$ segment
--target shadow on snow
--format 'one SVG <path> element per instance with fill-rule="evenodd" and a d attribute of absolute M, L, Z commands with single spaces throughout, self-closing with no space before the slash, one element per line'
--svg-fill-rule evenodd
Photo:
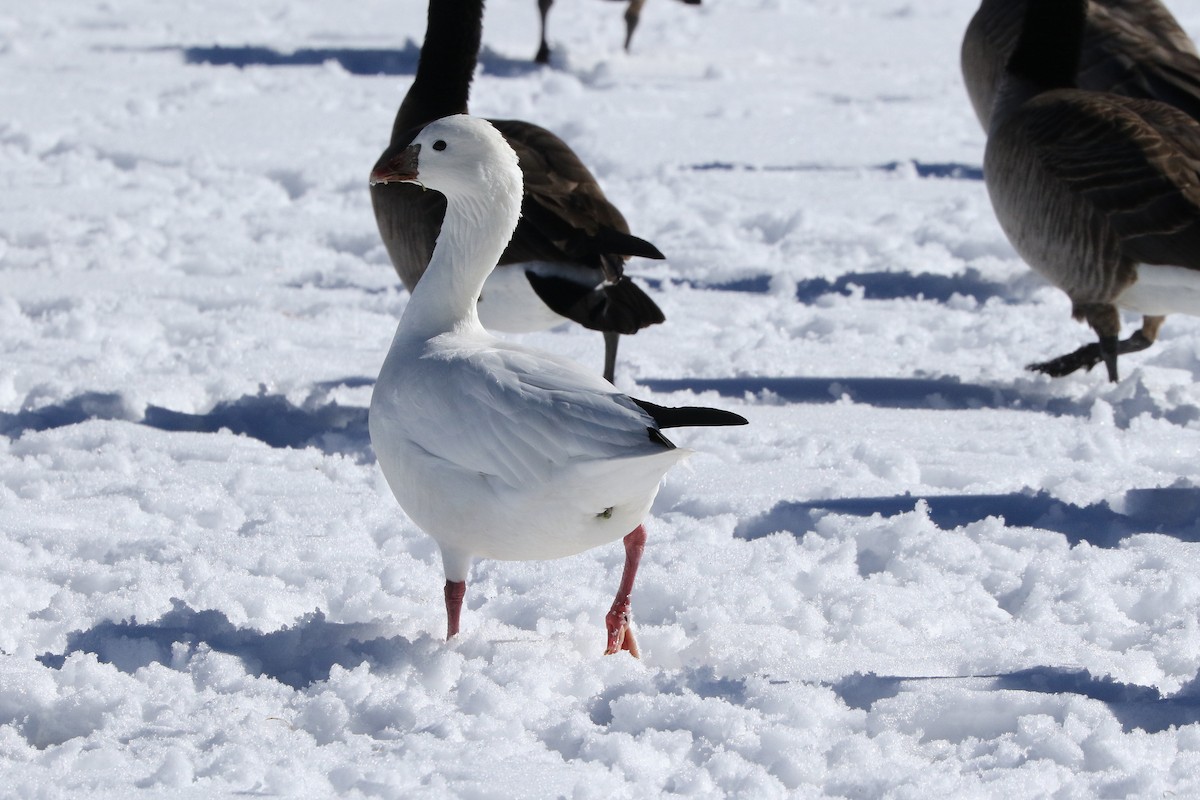
<path fill-rule="evenodd" d="M 1063 398 L 1030 398 L 1011 388 L 964 383 L 952 377 L 918 378 L 828 377 L 747 377 L 732 378 L 642 379 L 640 383 L 652 391 L 666 393 L 685 391 L 699 392 L 714 391 L 725 397 L 740 398 L 767 393 L 790 403 L 833 403 L 847 398 L 853 402 L 882 408 L 951 410 L 1006 409 L 1040 411 L 1057 415 L 1081 416 L 1090 414 L 1091 405 Z"/>
<path fill-rule="evenodd" d="M 942 275 L 927 273 L 916 274 L 884 271 L 848 273 L 834 279 L 814 278 L 797 281 L 796 300 L 809 306 L 828 294 L 851 295 L 855 287 L 861 288 L 864 300 L 883 300 L 912 299 L 948 303 L 954 296 L 971 297 L 981 304 L 994 297 L 1010 304 L 1021 302 L 1026 299 L 1015 291 L 1015 287 L 984 279 L 978 269 L 969 268 L 962 273 L 954 275 Z M 762 274 L 726 281 L 710 283 L 684 278 L 670 279 L 671 284 L 697 289 L 756 294 L 765 294 L 770 290 L 771 275 Z M 664 280 L 642 277 L 641 282 L 656 290 L 661 288 Z"/>
<path fill-rule="evenodd" d="M 924 378 L 822 377 L 766 377 L 746 376 L 733 378 L 640 379 L 640 384 L 655 392 L 667 393 L 689 391 L 696 393 L 714 391 L 725 397 L 744 399 L 748 396 L 767 395 L 789 403 L 827 404 L 846 399 L 858 404 L 894 409 L 961 410 L 991 409 L 1035 412 L 1056 416 L 1091 417 L 1096 398 L 1073 399 L 1046 394 L 1040 396 L 1027 393 L 1019 386 L 993 386 L 965 383 L 952 376 Z M 1131 396 L 1105 398 L 1112 408 L 1114 425 L 1126 429 L 1134 418 L 1144 415 L 1184 427 L 1200 419 L 1200 409 L 1190 406 L 1163 407 L 1144 386 L 1136 385 Z"/>
<path fill-rule="evenodd" d="M 294 405 L 284 397 L 267 395 L 253 396 L 247 395 L 238 400 L 219 403 L 206 414 L 190 414 L 148 405 L 142 424 L 165 431 L 212 433 L 225 429 L 237 434 L 251 437 L 277 448 L 299 448 L 314 447 L 326 453 L 348 455 L 363 460 L 368 459 L 370 451 L 366 408 L 342 406 L 337 403 Z"/>
<path fill-rule="evenodd" d="M 1166 487 L 1128 490 L 1116 504 L 1116 511 L 1108 500 L 1085 506 L 1074 505 L 1055 498 L 1045 492 L 986 495 L 939 495 L 920 497 L 909 494 L 891 497 L 845 498 L 804 502 L 781 502 L 764 514 L 742 521 L 734 532 L 738 537 L 750 540 L 780 532 L 801 536 L 812 529 L 817 521 L 830 512 L 866 517 L 878 514 L 885 518 L 912 511 L 919 501 L 926 503 L 928 518 L 941 529 L 949 530 L 992 517 L 1003 518 L 1007 527 L 1029 527 L 1063 534 L 1072 546 L 1085 542 L 1097 547 L 1114 548 L 1131 535 L 1143 533 L 1158 533 L 1189 542 L 1200 542 L 1200 487 Z"/>
<path fill-rule="evenodd" d="M 18 438 L 26 432 L 34 432 L 69 426 L 93 419 L 114 420 L 132 420 L 135 415 L 127 406 L 123 397 L 117 393 L 88 392 L 71 398 L 60 403 L 30 410 L 22 410 L 16 413 L 0 412 L 0 434 L 12 439 Z"/>
<path fill-rule="evenodd" d="M 350 74 L 372 76 L 414 76 L 418 65 L 420 46 L 410 39 L 402 48 L 303 48 L 291 51 L 282 51 L 270 47 L 249 45 L 231 47 L 227 46 L 181 47 L 185 63 L 201 65 L 246 67 L 259 66 L 278 67 L 319 66 L 328 62 L 336 62 Z M 541 67 L 528 60 L 510 59 L 485 46 L 479 54 L 479 63 L 484 73 L 502 77 L 517 77 L 535 71 Z"/>
<path fill-rule="evenodd" d="M 42 431 L 76 424 L 93 419 L 130 421 L 165 431 L 216 432 L 224 429 L 262 441 L 273 447 L 316 448 L 327 453 L 349 455 L 361 461 L 371 461 L 366 407 L 343 406 L 324 399 L 338 387 L 355 388 L 373 385 L 373 377 L 352 377 L 315 385 L 308 398 L 299 407 L 281 395 L 257 394 L 221 402 L 205 413 L 193 414 L 150 405 L 140 418 L 119 393 L 89 392 L 42 408 L 0 413 L 0 435 L 14 439 L 29 431 Z M 755 402 L 783 401 L 790 403 L 828 404 L 846 399 L 859 404 L 895 409 L 960 410 L 1001 409 L 1036 412 L 1057 416 L 1089 417 L 1094 400 L 1028 396 L 1014 388 L 963 383 L 952 377 L 926 378 L 816 377 L 739 377 L 733 378 L 642 379 L 639 384 L 650 392 L 661 393 L 714 391 L 723 396 Z M 1115 425 L 1125 429 L 1133 418 L 1145 414 L 1183 426 L 1200 419 L 1200 411 L 1190 406 L 1163 409 L 1141 394 L 1112 403 Z"/>
<path fill-rule="evenodd" d="M 386 626 L 373 623 L 329 623 L 319 610 L 299 618 L 293 626 L 269 633 L 234 626 L 224 614 L 216 610 L 198 611 L 175 599 L 172 610 L 150 623 L 104 621 L 91 629 L 70 634 L 64 654 L 45 653 L 36 659 L 49 668 L 61 669 L 69 655 L 84 651 L 128 674 L 155 663 L 181 670 L 201 647 L 238 657 L 249 674 L 267 677 L 299 690 L 328 679 L 334 664 L 351 670 L 364 662 L 378 668 L 413 660 L 417 645 L 401 637 L 386 635 Z M 952 681 L 986 681 L 985 691 L 1021 691 L 1055 695 L 1078 695 L 1106 703 L 1127 732 L 1137 728 L 1151 733 L 1200 721 L 1200 697 L 1189 686 L 1173 697 L 1165 697 L 1156 689 L 1092 676 L 1088 671 L 1053 667 L 1037 667 L 1005 674 L 942 677 L 853 674 L 835 682 L 830 687 L 849 707 L 868 711 L 877 701 L 893 698 L 912 685 Z M 656 680 L 659 694 L 693 693 L 742 706 L 746 701 L 746 679 L 719 678 L 709 667 L 698 670 L 663 671 Z M 601 692 L 590 705 L 590 717 L 596 725 L 606 725 L 612 720 L 612 702 L 631 688 L 616 684 Z"/>
<path fill-rule="evenodd" d="M 946 304 L 953 296 L 971 297 L 981 304 L 996 296 L 1008 303 L 1020 302 L 1021 298 L 1014 297 L 1009 286 L 984 279 L 978 269 L 970 268 L 958 275 L 914 274 L 903 272 L 878 272 L 845 274 L 832 281 L 821 278 L 798 281 L 796 295 L 798 302 L 811 304 L 824 295 L 834 293 L 849 295 L 853 286 L 862 287 L 864 300 L 922 299 Z"/>
<path fill-rule="evenodd" d="M 394 664 L 404 659 L 414 644 L 398 636 L 385 637 L 386 627 L 375 623 L 330 623 L 319 610 L 299 618 L 293 626 L 269 633 L 234 626 L 221 611 L 196 611 L 175 598 L 172 610 L 156 621 L 142 624 L 135 620 L 100 623 L 91 629 L 70 634 L 64 654 L 45 653 L 36 660 L 49 667 L 59 669 L 73 652 L 87 652 L 129 674 L 154 662 L 179 668 L 202 646 L 240 658 L 249 674 L 269 677 L 299 690 L 314 683 L 328 679 L 333 665 L 352 669 L 365 661 L 374 664 Z"/>
<path fill-rule="evenodd" d="M 774 165 L 757 165 L 753 164 L 715 161 L 691 165 L 687 168 L 696 171 L 795 172 L 856 172 L 864 169 L 892 173 L 898 173 L 910 170 L 919 178 L 931 178 L 982 181 L 984 177 L 982 168 L 978 166 L 953 162 L 923 162 L 913 159 L 901 161 L 895 161 L 864 167 L 809 163 Z"/>
<path fill-rule="evenodd" d="M 213 433 L 223 430 L 257 439 L 275 448 L 299 448 L 314 447 L 326 453 L 347 455 L 364 462 L 372 459 L 367 426 L 367 409 L 320 400 L 331 390 L 341 387 L 353 388 L 373 384 L 374 379 L 350 378 L 345 380 L 318 384 L 308 399 L 299 407 L 280 395 L 246 395 L 236 400 L 220 402 L 207 412 L 197 415 L 149 405 L 141 419 L 127 407 L 121 395 L 114 393 L 85 393 L 55 405 L 12 413 L 0 413 L 0 434 L 14 439 L 29 431 L 42 431 L 76 424 L 93 419 L 137 422 L 162 431 Z"/>
<path fill-rule="evenodd" d="M 921 683 L 988 680 L 987 689 L 994 691 L 1021 691 L 1044 694 L 1081 696 L 1105 703 L 1127 732 L 1138 728 L 1152 734 L 1176 726 L 1200 723 L 1200 697 L 1188 685 L 1177 695 L 1165 697 L 1155 688 L 1119 682 L 1107 676 L 1095 677 L 1087 670 L 1042 666 L 1005 674 L 950 677 L 910 677 L 857 674 L 848 676 L 832 684 L 832 688 L 841 700 L 854 709 L 869 710 L 877 701 L 897 696 L 908 685 Z"/>

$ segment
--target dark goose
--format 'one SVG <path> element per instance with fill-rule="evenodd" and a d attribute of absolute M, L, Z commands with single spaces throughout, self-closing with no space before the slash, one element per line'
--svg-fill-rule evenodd
<path fill-rule="evenodd" d="M 623 273 L 628 257 L 664 258 L 654 245 L 631 235 L 623 215 L 604 195 L 596 179 L 563 140 L 544 128 L 520 120 L 490 120 L 518 155 L 524 181 L 522 216 L 510 243 L 480 296 L 479 315 L 486 328 L 507 332 L 526 332 L 547 329 L 568 320 L 604 333 L 606 346 L 604 376 L 612 381 L 619 337 L 665 320 L 660 308 Z M 405 148 L 422 126 L 442 117 L 465 112 L 481 39 L 484 0 L 431 0 L 417 73 L 395 117 L 390 142 L 375 166 L 387 163 Z M 445 213 L 445 202 L 439 195 L 408 184 L 376 184 L 370 190 L 378 228 L 396 272 L 411 292 L 425 271 Z"/>
<path fill-rule="evenodd" d="M 1016 47 L 1001 79 L 991 117 L 984 163 L 985 179 L 995 212 L 1010 242 L 1027 263 L 1069 295 L 1075 318 L 1086 321 L 1099 336 L 1099 342 L 1030 368 L 1057 377 L 1104 361 L 1110 381 L 1118 379 L 1117 356 L 1151 346 L 1167 313 L 1200 314 L 1200 123 L 1175 107 L 1161 102 L 1076 88 L 1077 65 L 1085 37 L 1086 0 L 1042 0 L 1026 6 Z M 1120 307 L 1144 314 L 1142 329 L 1119 341 Z"/>

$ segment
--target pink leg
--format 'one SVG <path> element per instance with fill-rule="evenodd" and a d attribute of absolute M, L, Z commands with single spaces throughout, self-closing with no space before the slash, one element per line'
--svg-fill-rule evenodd
<path fill-rule="evenodd" d="M 455 582 L 447 579 L 444 590 L 448 624 L 447 633 L 447 640 L 459 633 L 460 613 L 466 589 L 466 581 Z"/>
<path fill-rule="evenodd" d="M 640 655 L 630 624 L 631 619 L 630 598 L 637 571 L 646 541 L 644 526 L 640 525 L 624 538 L 626 559 L 619 588 L 611 608 L 606 617 L 607 639 L 606 655 L 614 654 L 622 650 L 626 650 L 637 659 Z"/>

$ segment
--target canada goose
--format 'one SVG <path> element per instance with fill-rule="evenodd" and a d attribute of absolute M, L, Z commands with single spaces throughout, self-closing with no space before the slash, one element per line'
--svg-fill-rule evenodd
<path fill-rule="evenodd" d="M 428 268 L 406 308 L 373 391 L 369 419 L 371 441 L 383 473 L 405 512 L 440 545 L 446 578 L 447 637 L 457 634 L 470 563 L 475 556 L 512 560 L 559 558 L 624 538 L 627 558 L 621 584 L 607 617 L 606 653 L 639 652 L 630 625 L 630 594 L 647 535 L 642 524 L 666 472 L 689 454 L 666 439 L 659 429 L 674 425 L 741 425 L 747 420 L 728 412 L 702 408 L 668 409 L 631 399 L 566 359 L 494 338 L 479 323 L 476 298 L 513 232 L 522 208 L 522 172 L 515 153 L 495 127 L 478 118 L 455 114 L 428 124 L 411 143 L 372 171 L 372 183 L 410 182 L 441 193 L 448 205 Z"/>
<path fill-rule="evenodd" d="M 1200 120 L 1200 59 L 1193 43 L 1160 0 L 1090 0 L 1077 77 L 1078 88 L 1164 101 Z M 997 88 L 1007 61 L 1014 49 L 1027 0 L 983 0 L 968 26 L 962 43 L 961 64 L 964 80 L 974 111 L 986 131 Z"/>
<path fill-rule="evenodd" d="M 1083 36 L 1087 0 L 1043 0 L 1027 5 L 1016 46 L 1001 80 L 991 117 L 984 162 L 985 181 L 1000 224 L 1022 259 L 1069 295 L 1075 318 L 1085 320 L 1098 334 L 1100 342 L 1030 368 L 1056 377 L 1105 361 L 1110 381 L 1117 381 L 1117 356 L 1149 347 L 1167 313 L 1200 314 L 1200 123 L 1174 107 L 1161 102 L 1073 88 Z M 1145 314 L 1141 330 L 1119 342 L 1119 306 Z"/>
<path fill-rule="evenodd" d="M 569 319 L 605 334 L 605 378 L 613 380 L 619 336 L 664 321 L 664 315 L 647 294 L 624 275 L 624 262 L 631 256 L 660 259 L 664 256 L 650 243 L 631 235 L 623 215 L 605 196 L 595 178 L 565 142 L 544 128 L 519 120 L 492 120 L 518 155 L 525 180 L 522 216 L 512 239 L 480 295 L 480 317 L 485 327 L 509 333 L 548 329 Z M 484 0 L 430 0 L 428 23 L 415 78 L 403 99 L 393 125 L 390 141 L 376 165 L 385 163 L 405 148 L 420 127 L 440 117 L 465 112 L 481 39 Z M 393 266 L 411 292 L 426 269 L 445 211 L 445 199 L 411 184 L 378 183 L 370 188 L 377 225 Z"/>
<path fill-rule="evenodd" d="M 546 37 L 546 23 L 548 13 L 555 0 L 537 0 L 540 17 L 540 43 L 535 62 L 544 64 L 550 61 L 550 52 Z M 646 0 L 621 0 L 629 3 L 624 15 L 626 26 L 626 34 L 624 44 L 624 48 L 628 53 L 634 32 L 640 19 L 641 10 Z M 700 5 L 702 0 L 679 0 L 688 5 Z"/>

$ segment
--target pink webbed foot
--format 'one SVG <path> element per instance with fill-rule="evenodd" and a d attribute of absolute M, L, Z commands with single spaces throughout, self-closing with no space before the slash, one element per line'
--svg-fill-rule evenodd
<path fill-rule="evenodd" d="M 627 598 L 623 603 L 619 602 L 614 602 L 613 606 L 606 616 L 607 640 L 605 655 L 613 655 L 623 650 L 628 651 L 634 658 L 640 658 L 640 654 L 631 624 L 630 604 Z"/>

